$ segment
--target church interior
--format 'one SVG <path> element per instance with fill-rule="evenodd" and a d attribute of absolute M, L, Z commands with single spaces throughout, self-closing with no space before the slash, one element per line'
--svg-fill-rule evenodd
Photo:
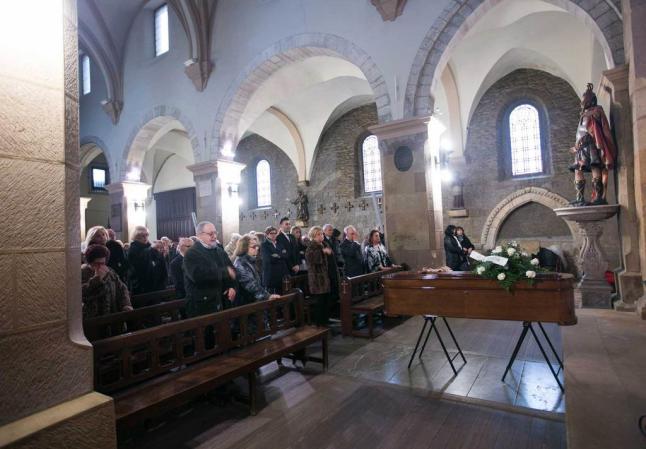
<path fill-rule="evenodd" d="M 0 200 L 6 206 L 0 214 L 0 448 L 509 448 L 628 449 L 646 446 L 646 0 L 25 0 L 5 3 L 0 21 Z"/>

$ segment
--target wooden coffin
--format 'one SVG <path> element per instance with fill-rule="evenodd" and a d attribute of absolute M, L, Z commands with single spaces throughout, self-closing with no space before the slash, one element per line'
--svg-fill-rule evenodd
<path fill-rule="evenodd" d="M 517 282 L 511 292 L 502 289 L 496 281 L 485 279 L 469 272 L 457 272 L 434 274 L 424 274 L 413 272 L 402 272 L 383 276 L 385 307 L 386 313 L 392 315 L 432 315 L 459 318 L 552 322 L 562 325 L 574 325 L 577 321 L 575 313 L 573 289 L 574 278 L 571 274 L 548 273 L 539 273 L 533 286 L 529 286 L 525 281 Z"/>

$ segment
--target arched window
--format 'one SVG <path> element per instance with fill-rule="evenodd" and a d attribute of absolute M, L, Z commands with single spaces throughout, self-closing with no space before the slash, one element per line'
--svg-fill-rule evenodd
<path fill-rule="evenodd" d="M 361 147 L 362 155 L 362 161 L 364 188 L 364 193 L 381 192 L 382 190 L 381 163 L 377 137 L 374 135 L 370 135 L 364 139 Z"/>
<path fill-rule="evenodd" d="M 509 134 L 511 153 L 511 160 L 512 176 L 528 175 L 543 172 L 543 163 L 541 139 L 541 129 L 538 109 L 529 104 L 520 104 L 513 109 L 509 115 Z"/>
<path fill-rule="evenodd" d="M 257 163 L 256 168 L 257 205 L 257 207 L 265 207 L 271 205 L 271 177 L 270 166 L 267 160 L 262 160 Z"/>

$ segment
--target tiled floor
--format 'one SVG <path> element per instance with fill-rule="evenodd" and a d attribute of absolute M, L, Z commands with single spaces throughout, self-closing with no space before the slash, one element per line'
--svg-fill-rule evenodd
<path fill-rule="evenodd" d="M 564 397 L 531 337 L 527 337 L 518 357 L 504 383 L 501 378 L 522 328 L 520 323 L 482 320 L 449 320 L 450 324 L 467 360 L 465 365 L 458 356 L 454 362 L 459 373 L 454 374 L 434 334 L 420 360 L 416 357 L 410 369 L 407 365 L 423 322 L 421 317 L 411 319 L 387 332 L 371 342 L 337 338 L 333 339 L 331 349 L 333 356 L 330 373 L 375 381 L 386 382 L 416 388 L 514 405 L 545 411 L 563 413 L 565 409 Z M 560 329 L 553 325 L 545 325 L 546 330 L 560 355 Z M 439 323 L 440 331 L 451 354 L 456 352 L 444 325 Z"/>

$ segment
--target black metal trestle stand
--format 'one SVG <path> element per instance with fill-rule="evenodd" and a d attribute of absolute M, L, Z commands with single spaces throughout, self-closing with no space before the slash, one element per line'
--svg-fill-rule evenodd
<path fill-rule="evenodd" d="M 457 371 L 452 361 L 459 355 L 460 355 L 464 363 L 467 363 L 466 359 L 445 317 L 440 317 L 432 315 L 424 315 L 424 323 L 416 343 L 415 348 L 409 360 L 408 366 L 409 370 L 411 366 L 425 332 L 428 324 L 430 323 L 430 326 L 427 332 L 422 346 L 419 352 L 418 358 L 421 358 L 432 332 L 434 329 L 444 353 L 454 373 L 457 374 Z M 436 323 L 437 318 L 442 318 L 443 321 L 458 351 L 452 358 L 447 350 L 442 338 L 437 328 Z"/>
<path fill-rule="evenodd" d="M 502 377 L 502 381 L 504 382 L 506 376 L 510 370 L 527 335 L 528 331 L 530 331 L 540 350 L 553 376 L 561 390 L 564 391 L 564 387 L 558 377 L 558 375 L 563 368 L 563 364 L 546 332 L 543 327 L 541 322 L 536 322 L 540 329 L 551 350 L 559 365 L 559 369 L 555 371 L 550 360 L 533 327 L 531 321 L 525 321 L 522 323 L 523 329 L 514 349 L 514 350 Z"/>

